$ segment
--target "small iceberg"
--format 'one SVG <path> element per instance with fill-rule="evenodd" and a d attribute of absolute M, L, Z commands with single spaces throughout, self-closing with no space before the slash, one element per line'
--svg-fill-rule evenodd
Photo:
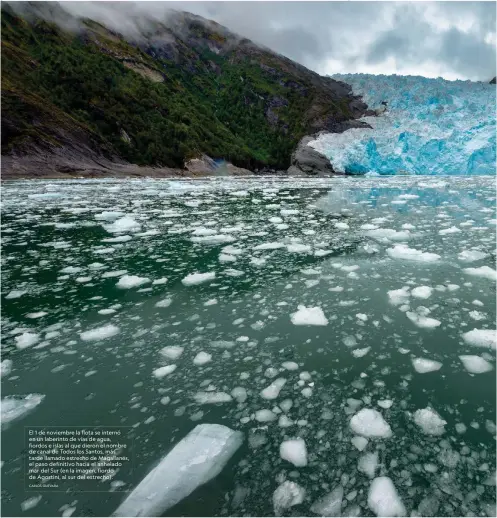
<path fill-rule="evenodd" d="M 112 516 L 125 516 L 129 517 L 144 516 L 159 516 L 193 492 L 198 487 L 206 483 L 218 475 L 243 442 L 243 432 L 233 430 L 225 426 L 214 424 L 202 424 L 197 426 L 170 451 L 146 476 L 114 512 Z"/>

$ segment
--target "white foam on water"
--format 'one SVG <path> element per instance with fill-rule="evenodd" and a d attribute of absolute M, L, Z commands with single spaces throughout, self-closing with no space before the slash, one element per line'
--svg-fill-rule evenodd
<path fill-rule="evenodd" d="M 80 333 L 81 340 L 86 341 L 97 341 L 106 339 L 116 335 L 119 333 L 119 327 L 109 324 L 91 330 Z"/>
<path fill-rule="evenodd" d="M 297 311 L 291 315 L 291 322 L 295 325 L 305 325 L 324 326 L 328 324 L 328 320 L 320 307 L 306 307 L 300 304 Z"/>
<path fill-rule="evenodd" d="M 350 421 L 350 426 L 353 432 L 364 437 L 383 438 L 387 438 L 391 437 L 392 433 L 390 426 L 384 419 L 379 411 L 372 409 L 362 409 L 354 415 Z"/>
<path fill-rule="evenodd" d="M 442 367 L 442 363 L 440 362 L 424 358 L 413 358 L 412 362 L 414 369 L 419 373 L 425 373 L 437 371 Z"/>
<path fill-rule="evenodd" d="M 183 285 L 187 286 L 191 286 L 201 284 L 215 279 L 216 275 L 215 272 L 208 272 L 204 273 L 193 273 L 188 275 L 184 278 L 182 280 Z"/>
<path fill-rule="evenodd" d="M 479 356 L 473 355 L 460 355 L 459 358 L 463 364 L 467 371 L 473 374 L 478 374 L 488 372 L 493 370 L 493 366 L 487 361 L 483 358 Z"/>

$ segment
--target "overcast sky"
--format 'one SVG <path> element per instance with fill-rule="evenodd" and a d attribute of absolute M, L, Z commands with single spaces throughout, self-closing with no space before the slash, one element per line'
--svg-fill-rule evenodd
<path fill-rule="evenodd" d="M 132 12 L 146 13 L 157 18 L 165 16 L 168 8 L 184 10 L 212 19 L 234 31 L 287 56 L 322 74 L 346 73 L 405 74 L 454 79 L 489 80 L 496 75 L 496 6 L 495 2 L 320 2 L 303 1 L 243 2 L 175 2 L 105 2 L 63 2 L 64 6 L 74 12 L 100 18 L 122 30 L 132 23 Z"/>

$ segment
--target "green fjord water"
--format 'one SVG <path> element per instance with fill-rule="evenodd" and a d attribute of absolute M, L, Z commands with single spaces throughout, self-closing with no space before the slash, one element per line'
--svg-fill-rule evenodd
<path fill-rule="evenodd" d="M 274 516 L 273 492 L 285 481 L 293 481 L 306 492 L 301 503 L 275 512 L 293 516 L 318 515 L 314 502 L 337 488 L 343 488 L 342 516 L 374 516 L 368 497 L 374 477 L 389 476 L 396 489 L 396 513 L 417 516 L 495 516 L 495 355 L 495 340 L 487 331 L 495 329 L 495 191 L 493 178 L 388 177 L 384 178 L 290 179 L 277 178 L 99 181 L 94 180 L 14 182 L 3 187 L 2 328 L 2 514 L 16 516 L 109 516 L 127 495 L 111 488 L 132 489 L 158 461 L 199 423 L 219 423 L 244 433 L 244 443 L 219 476 L 167 511 L 166 516 Z M 122 469 L 96 493 L 81 493 L 68 483 L 66 492 L 27 492 L 24 488 L 24 426 L 129 426 L 133 438 L 134 470 Z M 299 467 L 280 457 L 280 443 L 293 437 L 305 440 L 308 464 Z M 4 419 L 5 401 L 38 393 L 40 403 L 13 420 Z M 351 418 L 366 409 L 378 411 L 384 423 L 372 438 L 373 422 L 360 429 L 351 425 Z M 155 370 L 166 365 L 176 365 L 175 370 Z"/>

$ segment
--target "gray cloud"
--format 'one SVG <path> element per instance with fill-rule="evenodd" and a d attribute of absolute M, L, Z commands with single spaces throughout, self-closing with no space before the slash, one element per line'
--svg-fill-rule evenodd
<path fill-rule="evenodd" d="M 236 32 L 295 60 L 323 74 L 355 72 L 411 74 L 477 80 L 488 80 L 496 75 L 496 2 L 311 2 L 186 2 L 172 1 L 168 2 L 61 2 L 64 8 L 77 15 L 95 18 L 121 32 L 132 32 L 136 26 L 136 16 L 143 15 L 164 21 L 170 9 L 185 10 L 213 20 Z"/>

